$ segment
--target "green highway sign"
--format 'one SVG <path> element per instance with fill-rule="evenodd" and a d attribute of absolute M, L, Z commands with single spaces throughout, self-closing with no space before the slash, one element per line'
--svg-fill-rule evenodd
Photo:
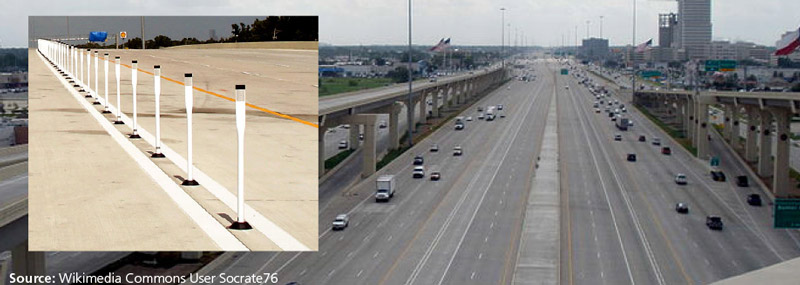
<path fill-rule="evenodd" d="M 734 60 L 706 60 L 704 65 L 705 67 L 705 71 L 735 71 L 737 64 L 738 63 Z"/>
<path fill-rule="evenodd" d="M 800 228 L 800 199 L 776 198 L 774 208 L 774 228 L 790 228 L 795 229 Z"/>
<path fill-rule="evenodd" d="M 652 77 L 658 77 L 662 76 L 662 73 L 660 71 L 654 70 L 646 70 L 641 72 L 641 77 L 647 78 Z"/>
<path fill-rule="evenodd" d="M 561 75 L 568 75 L 568 69 L 564 68 L 562 69 L 561 70 Z"/>

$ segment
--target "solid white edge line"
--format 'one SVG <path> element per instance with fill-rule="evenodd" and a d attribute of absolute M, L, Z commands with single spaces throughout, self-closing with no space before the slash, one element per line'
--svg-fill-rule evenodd
<path fill-rule="evenodd" d="M 245 212 L 246 220 L 257 230 L 262 233 L 284 251 L 313 251 L 309 247 L 305 245 L 285 230 L 264 216 L 245 202 Z M 234 212 L 237 207 L 237 197 L 216 181 L 196 167 L 193 166 L 193 175 L 195 180 L 210 193 L 222 202 Z M 185 173 L 187 172 L 187 163 L 186 159 L 176 152 L 171 149 L 168 145 L 162 142 L 161 145 L 161 152 L 174 164 Z M 155 137 L 145 129 L 137 125 L 137 132 L 143 139 L 155 149 Z M 126 127 L 131 128 L 132 120 L 123 112 L 121 112 L 121 119 L 125 124 Z M 116 106 L 109 104 L 109 109 L 115 115 L 117 111 Z M 104 98 L 97 98 L 104 105 L 105 105 Z"/>
<path fill-rule="evenodd" d="M 228 251 L 248 251 L 249 249 L 207 212 L 175 183 L 172 180 L 168 175 L 163 172 L 147 157 L 126 138 L 103 116 L 62 78 L 61 78 L 40 53 L 37 53 L 42 61 L 58 79 L 67 90 L 88 112 L 120 146 L 162 189 L 208 236 L 218 246 L 223 250 Z"/>

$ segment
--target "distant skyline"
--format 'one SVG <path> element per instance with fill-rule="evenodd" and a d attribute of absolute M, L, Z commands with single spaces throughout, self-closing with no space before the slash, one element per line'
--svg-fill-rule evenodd
<path fill-rule="evenodd" d="M 68 14 L 94 16 L 125 15 L 255 15 L 320 15 L 320 42 L 335 45 L 397 45 L 407 43 L 407 1 L 361 0 L 279 0 L 271 1 L 247 0 L 103 1 L 99 0 L 73 1 L 42 0 L 38 1 L 3 0 L 0 4 L 0 43 L 5 47 L 27 47 L 27 15 L 63 15 Z M 420 45 L 434 45 L 440 38 L 451 37 L 453 45 L 500 45 L 501 7 L 506 7 L 506 23 L 510 25 L 513 46 L 515 34 L 526 36 L 529 45 L 558 46 L 562 44 L 562 35 L 570 46 L 575 44 L 575 29 L 577 25 L 578 41 L 586 37 L 586 20 L 590 21 L 589 30 L 590 36 L 599 37 L 600 16 L 603 16 L 603 36 L 610 39 L 610 45 L 626 45 L 631 43 L 632 0 L 557 0 L 545 1 L 511 0 L 498 1 L 484 0 L 414 0 L 413 5 L 413 42 Z M 764 45 L 773 46 L 783 32 L 800 28 L 800 1 L 778 0 L 712 0 L 713 40 L 749 41 Z M 677 11 L 677 2 L 666 0 L 638 0 L 637 5 L 637 42 L 643 42 L 649 38 L 657 42 L 657 14 Z M 217 29 L 218 37 L 231 31 Z M 128 31 L 135 37 L 139 31 Z"/>

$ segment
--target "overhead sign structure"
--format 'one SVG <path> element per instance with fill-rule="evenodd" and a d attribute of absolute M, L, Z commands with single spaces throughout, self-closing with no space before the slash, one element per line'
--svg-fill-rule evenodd
<path fill-rule="evenodd" d="M 736 67 L 737 64 L 735 60 L 706 60 L 705 63 L 705 71 L 735 71 Z"/>
<path fill-rule="evenodd" d="M 773 228 L 788 228 L 795 229 L 800 228 L 800 199 L 776 198 L 774 205 L 774 221 Z"/>
<path fill-rule="evenodd" d="M 119 35 L 120 35 L 120 38 L 125 39 L 127 38 L 127 32 L 125 31 L 121 31 Z"/>

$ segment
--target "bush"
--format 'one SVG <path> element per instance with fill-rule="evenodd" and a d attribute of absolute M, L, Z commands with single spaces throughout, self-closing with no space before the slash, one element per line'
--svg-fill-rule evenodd
<path fill-rule="evenodd" d="M 358 82 L 355 80 L 349 80 L 348 83 L 349 86 L 353 87 L 358 86 Z"/>

